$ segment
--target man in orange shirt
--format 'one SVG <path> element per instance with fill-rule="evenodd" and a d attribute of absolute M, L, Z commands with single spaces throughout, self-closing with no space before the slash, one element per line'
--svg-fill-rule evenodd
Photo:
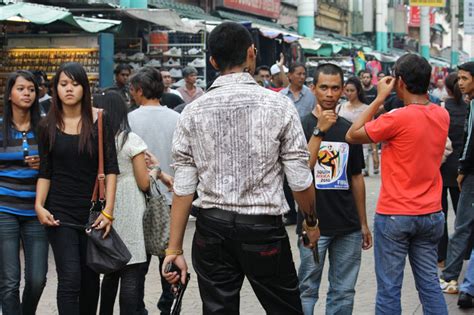
<path fill-rule="evenodd" d="M 376 314 L 401 314 L 400 296 L 406 257 L 408 255 L 414 275 L 416 285 L 425 314 L 447 315 L 447 307 L 439 284 L 437 272 L 437 245 L 443 233 L 444 223 L 441 201 L 442 179 L 439 171 L 449 128 L 449 114 L 445 109 L 429 102 L 427 95 L 431 72 L 431 67 L 425 59 L 414 54 L 406 54 L 396 62 L 394 76 L 382 79 L 378 85 L 378 96 L 347 132 L 346 139 L 349 143 L 373 143 L 382 142 L 381 174 L 382 184 L 374 224 L 374 248 L 377 283 Z M 377 110 L 394 87 L 398 96 L 404 103 L 404 107 L 392 111 L 372 120 Z"/>

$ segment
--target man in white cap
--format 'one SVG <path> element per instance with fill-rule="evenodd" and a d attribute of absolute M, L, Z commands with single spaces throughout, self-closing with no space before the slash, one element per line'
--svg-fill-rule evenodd
<path fill-rule="evenodd" d="M 270 70 L 272 78 L 271 79 L 272 86 L 268 88 L 274 91 L 278 92 L 285 88 L 289 85 L 289 80 L 287 76 L 288 70 L 288 68 L 284 66 L 284 57 L 283 53 L 280 53 L 280 59 L 278 62 L 271 66 Z"/>

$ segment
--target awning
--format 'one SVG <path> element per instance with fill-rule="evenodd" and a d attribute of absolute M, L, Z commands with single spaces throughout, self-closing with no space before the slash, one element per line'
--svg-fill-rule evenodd
<path fill-rule="evenodd" d="M 189 33 L 198 33 L 201 29 L 191 27 L 183 23 L 183 22 L 179 16 L 175 11 L 168 9 L 124 9 L 120 11 L 131 17 L 137 19 L 141 20 L 161 26 L 173 30 L 180 32 Z"/>
<path fill-rule="evenodd" d="M 315 39 L 308 38 L 304 37 L 306 38 L 302 38 L 298 41 L 301 47 L 305 52 L 312 53 L 316 53 L 321 47 L 322 46 L 319 40 Z"/>
<path fill-rule="evenodd" d="M 70 25 L 88 32 L 93 33 L 99 32 L 121 24 L 121 21 L 89 18 L 73 16 L 67 9 L 60 7 L 49 6 L 26 3 L 18 3 L 4 6 L 0 9 L 0 22 L 20 22 L 31 23 L 41 25 L 45 25 L 60 21 L 64 22 Z"/>
<path fill-rule="evenodd" d="M 217 17 L 208 14 L 201 8 L 197 6 L 193 5 L 180 3 L 175 1 L 165 0 L 156 0 L 151 4 L 157 7 L 163 9 L 170 9 L 175 11 L 180 17 L 194 20 L 207 21 L 221 21 L 221 19 Z"/>
<path fill-rule="evenodd" d="M 237 14 L 225 11 L 218 10 L 217 13 L 221 18 L 238 22 L 250 22 L 254 28 L 258 28 L 263 37 L 274 38 L 282 34 L 285 42 L 291 43 L 297 40 L 303 36 L 301 36 L 284 28 L 280 25 L 276 23 L 269 21 L 264 20 L 253 17 Z"/>

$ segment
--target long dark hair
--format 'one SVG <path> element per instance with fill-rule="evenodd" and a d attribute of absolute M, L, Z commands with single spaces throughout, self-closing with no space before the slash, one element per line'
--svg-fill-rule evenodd
<path fill-rule="evenodd" d="M 457 104 L 463 104 L 462 94 L 459 88 L 457 72 L 451 72 L 445 79 L 445 83 L 446 89 L 450 91 L 451 92 L 456 103 Z"/>
<path fill-rule="evenodd" d="M 3 147 L 6 148 L 10 134 L 10 130 L 13 123 L 12 105 L 10 98 L 13 87 L 15 84 L 17 79 L 21 77 L 30 82 L 34 83 L 35 93 L 35 98 L 32 105 L 29 110 L 30 110 L 30 122 L 31 130 L 35 131 L 35 137 L 39 122 L 41 118 L 40 112 L 39 97 L 39 88 L 37 83 L 32 73 L 28 71 L 23 70 L 19 70 L 12 73 L 8 78 L 6 85 L 4 97 L 3 116 L 3 124 L 2 128 L 3 134 Z"/>
<path fill-rule="evenodd" d="M 92 143 L 93 125 L 92 108 L 90 87 L 86 72 L 81 64 L 74 62 L 69 62 L 61 65 L 57 71 L 53 81 L 53 92 L 51 106 L 44 122 L 45 125 L 43 130 L 45 134 L 40 135 L 48 141 L 49 149 L 52 150 L 55 140 L 57 126 L 60 130 L 64 129 L 63 110 L 63 106 L 58 94 L 57 89 L 59 82 L 59 78 L 62 73 L 82 86 L 83 90 L 83 96 L 81 102 L 81 130 L 79 138 L 79 152 L 86 150 L 92 155 Z"/>
<path fill-rule="evenodd" d="M 366 103 L 365 96 L 360 79 L 356 77 L 352 77 L 348 78 L 345 84 L 346 87 L 348 84 L 352 84 L 356 88 L 359 101 L 360 101 L 365 104 Z"/>
<path fill-rule="evenodd" d="M 127 105 L 125 101 L 121 95 L 114 91 L 109 91 L 93 95 L 93 103 L 95 107 L 104 109 L 107 114 L 108 120 L 111 130 L 116 137 L 121 132 L 123 132 L 123 137 L 121 142 L 118 151 L 122 149 L 126 141 L 131 130 L 128 120 L 128 109 Z"/>

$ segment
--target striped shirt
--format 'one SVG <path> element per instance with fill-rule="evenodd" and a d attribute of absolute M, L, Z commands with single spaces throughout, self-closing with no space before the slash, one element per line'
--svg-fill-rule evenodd
<path fill-rule="evenodd" d="M 256 214 L 279 215 L 289 210 L 283 191 L 283 175 L 286 175 L 289 185 L 293 191 L 301 191 L 307 189 L 312 183 L 312 175 L 308 166 L 309 152 L 297 110 L 289 98 L 259 86 L 249 73 L 236 73 L 218 77 L 208 92 L 187 106 L 180 117 L 174 134 L 172 150 L 175 170 L 174 192 L 180 196 L 192 194 L 197 188 L 198 198 L 193 205 L 204 209 L 217 208 L 242 214 Z"/>
<path fill-rule="evenodd" d="M 0 130 L 0 212 L 4 212 L 24 216 L 35 216 L 34 203 L 36 194 L 35 189 L 38 173 L 38 171 L 30 168 L 24 161 L 25 156 L 38 155 L 38 149 L 34 131 L 22 132 L 18 131 L 12 127 L 9 134 L 10 138 L 7 143 L 7 147 L 3 147 L 3 135 Z"/>

